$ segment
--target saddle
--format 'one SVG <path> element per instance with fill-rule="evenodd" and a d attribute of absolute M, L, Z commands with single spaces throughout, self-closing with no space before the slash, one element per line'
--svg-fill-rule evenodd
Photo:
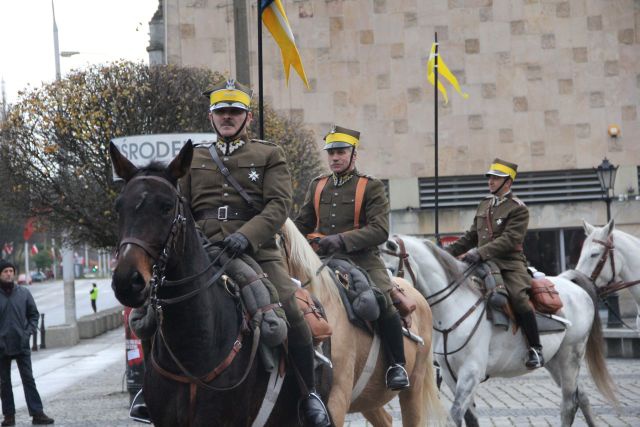
<path fill-rule="evenodd" d="M 491 321 L 494 326 L 508 330 L 511 325 L 515 334 L 518 327 L 512 307 L 499 268 L 490 260 L 479 265 L 471 279 L 488 295 L 486 313 L 487 319 Z M 560 319 L 564 319 L 555 315 L 562 307 L 562 303 L 553 283 L 545 278 L 532 278 L 532 289 L 530 293 L 530 304 L 534 311 L 539 333 L 554 333 L 566 330 L 567 324 Z M 538 303 L 541 296 L 544 303 Z"/>

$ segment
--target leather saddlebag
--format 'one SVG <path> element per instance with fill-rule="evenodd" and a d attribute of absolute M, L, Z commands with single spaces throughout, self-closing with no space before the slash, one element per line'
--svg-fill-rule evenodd
<path fill-rule="evenodd" d="M 554 314 L 561 309 L 563 305 L 559 295 L 553 283 L 549 280 L 545 278 L 541 278 L 537 279 L 532 279 L 532 283 L 530 291 L 530 297 L 535 309 L 541 313 Z"/>
<path fill-rule="evenodd" d="M 394 305 L 397 309 L 401 317 L 405 317 L 409 316 L 416 310 L 417 306 L 415 301 L 406 295 L 404 290 L 400 286 L 393 282 L 393 287 L 390 292 L 390 296 L 392 301 Z"/>
<path fill-rule="evenodd" d="M 332 333 L 332 329 L 320 308 L 315 303 L 310 293 L 305 288 L 299 288 L 295 294 L 297 303 L 303 314 L 305 320 L 309 326 L 312 334 L 314 345 L 318 345 L 325 340 L 330 337 Z"/>

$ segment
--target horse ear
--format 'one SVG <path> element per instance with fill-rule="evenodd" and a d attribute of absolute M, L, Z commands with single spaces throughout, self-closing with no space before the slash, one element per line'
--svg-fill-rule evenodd
<path fill-rule="evenodd" d="M 126 181 L 128 181 L 138 172 L 138 168 L 125 157 L 121 153 L 114 143 L 111 140 L 109 147 L 110 155 L 115 172 L 118 176 Z"/>
<path fill-rule="evenodd" d="M 189 171 L 191 164 L 193 156 L 193 145 L 191 140 L 189 139 L 182 148 L 179 153 L 171 162 L 168 166 L 167 170 L 172 177 L 177 180 L 185 175 Z"/>
<path fill-rule="evenodd" d="M 610 235 L 612 232 L 614 228 L 614 220 L 613 217 L 605 227 L 606 231 L 607 231 L 607 235 Z"/>
<path fill-rule="evenodd" d="M 585 233 L 587 236 L 591 234 L 595 229 L 595 227 L 587 222 L 586 220 L 583 220 L 583 226 Z"/>

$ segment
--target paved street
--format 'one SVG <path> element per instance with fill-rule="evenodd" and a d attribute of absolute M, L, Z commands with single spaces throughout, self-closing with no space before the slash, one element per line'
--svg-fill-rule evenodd
<path fill-rule="evenodd" d="M 80 344 L 70 348 L 41 350 L 33 354 L 33 362 L 36 381 L 43 398 L 46 412 L 55 418 L 57 426 L 142 426 L 127 419 L 128 397 L 123 380 L 125 365 L 123 329 L 119 328 L 92 340 L 82 340 Z M 537 371 L 524 377 L 509 379 L 494 379 L 481 385 L 477 400 L 481 426 L 522 426 L 559 425 L 559 394 L 545 371 Z M 619 391 L 620 407 L 617 411 L 602 400 L 585 374 L 581 375 L 588 390 L 599 424 L 603 426 L 640 426 L 640 359 L 608 359 L 609 366 Z M 30 426 L 17 370 L 12 373 L 16 400 L 18 425 Z M 345 426 L 354 427 L 367 426 L 366 422 L 358 415 L 350 415 Z M 388 406 L 395 419 L 394 425 L 401 426 L 398 403 L 394 401 Z M 444 392 L 443 399 L 446 405 L 450 405 L 449 392 Z M 574 425 L 579 426 L 586 425 L 580 415 Z"/>
<path fill-rule="evenodd" d="M 45 313 L 45 324 L 47 327 L 65 323 L 64 314 L 64 289 L 62 280 L 34 283 L 27 287 L 34 297 L 40 313 Z M 76 311 L 77 318 L 93 313 L 92 312 L 89 296 L 89 292 L 94 282 L 98 285 L 99 293 L 97 303 L 98 310 L 103 310 L 120 305 L 116 299 L 111 288 L 111 278 L 103 278 L 99 279 L 75 279 Z"/>

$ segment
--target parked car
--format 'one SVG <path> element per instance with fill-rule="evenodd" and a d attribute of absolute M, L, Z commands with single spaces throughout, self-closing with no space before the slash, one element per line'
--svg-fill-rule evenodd
<path fill-rule="evenodd" d="M 28 281 L 27 283 L 25 274 L 19 274 L 17 283 L 22 285 L 26 284 L 30 285 L 32 282 L 32 280 L 30 276 L 29 275 Z"/>
<path fill-rule="evenodd" d="M 45 280 L 47 280 L 47 276 L 42 272 L 40 272 L 38 271 L 31 274 L 31 278 L 33 282 L 41 282 Z"/>

